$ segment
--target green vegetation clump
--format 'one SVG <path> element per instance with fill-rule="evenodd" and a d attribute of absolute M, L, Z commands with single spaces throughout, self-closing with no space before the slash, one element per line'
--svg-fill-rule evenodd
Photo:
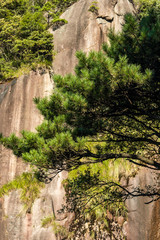
<path fill-rule="evenodd" d="M 51 215 L 49 216 L 48 216 L 42 219 L 41 222 L 41 226 L 45 228 L 51 226 L 52 226 L 52 228 L 56 237 L 61 237 L 63 239 L 69 239 L 67 238 L 69 233 L 68 233 L 66 228 L 58 223 L 58 220 L 57 222 L 55 216 Z"/>
<path fill-rule="evenodd" d="M 17 177 L 12 181 L 4 185 L 0 188 L 0 197 L 2 197 L 6 194 L 9 194 L 11 191 L 16 190 L 20 190 L 20 199 L 24 207 L 24 210 L 29 213 L 31 212 L 31 209 L 34 202 L 40 195 L 40 193 L 41 189 L 46 185 L 37 179 L 33 173 L 23 173 L 22 175 Z"/>
<path fill-rule="evenodd" d="M 46 67 L 51 66 L 53 58 L 53 36 L 49 33 L 48 29 L 55 24 L 55 20 L 59 21 L 63 21 L 63 23 L 66 23 L 64 19 L 60 20 L 59 18 L 61 13 L 70 5 L 77 0 L 55 0 L 57 1 L 51 0 L 46 1 L 44 0 L 1 0 L 0 5 L 0 82 L 6 81 L 15 77 L 22 73 L 20 70 L 25 71 L 29 70 L 34 69 L 38 66 L 44 66 Z"/>
<path fill-rule="evenodd" d="M 44 118 L 43 123 L 37 127 L 37 133 L 23 131 L 20 138 L 13 134 L 9 137 L 0 136 L 0 142 L 8 148 L 12 149 L 15 155 L 21 157 L 38 171 L 37 176 L 42 182 L 48 175 L 50 179 L 63 170 L 70 172 L 69 178 L 65 183 L 66 195 L 69 208 L 67 210 L 74 211 L 75 219 L 69 231 L 84 238 L 87 228 L 94 239 L 98 239 L 97 233 L 109 232 L 110 236 L 115 239 L 112 221 L 116 222 L 119 215 L 125 215 L 126 211 L 124 203 L 127 198 L 132 197 L 147 196 L 151 202 L 160 198 L 159 189 L 155 186 L 138 189 L 128 190 L 126 185 L 119 180 L 125 175 L 124 171 L 134 174 L 130 169 L 130 165 L 160 170 L 160 161 L 159 157 L 160 149 L 160 67 L 160 9 L 158 5 L 152 5 L 144 14 L 132 15 L 127 13 L 121 33 L 115 34 L 112 30 L 109 35 L 110 45 L 105 44 L 102 51 L 97 52 L 91 51 L 88 55 L 81 51 L 77 53 L 78 63 L 75 69 L 75 75 L 69 74 L 65 76 L 54 76 L 55 88 L 53 93 L 49 98 L 33 99 Z"/>
<path fill-rule="evenodd" d="M 98 2 L 97 1 L 93 1 L 91 5 L 88 10 L 89 11 L 93 13 L 98 14 L 98 9 L 99 9 L 97 5 L 98 5 Z"/>

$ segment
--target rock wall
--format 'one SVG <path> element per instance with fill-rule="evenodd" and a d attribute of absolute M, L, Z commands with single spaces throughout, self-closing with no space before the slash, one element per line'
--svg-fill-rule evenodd
<path fill-rule="evenodd" d="M 128 215 L 128 221 L 126 225 L 127 240 L 136 240 L 134 239 L 142 240 L 140 239 L 149 240 L 159 240 L 160 238 L 160 200 L 159 200 L 155 202 L 154 201 L 148 204 L 147 203 L 151 201 L 151 198 L 147 197 L 135 197 L 137 198 L 132 198 L 128 200 L 127 199 Z M 139 172 L 135 177 L 130 179 L 129 184 L 130 188 L 137 187 L 144 189 L 149 185 L 152 189 L 156 188 L 157 190 L 160 186 L 159 171 L 157 174 L 156 171 L 151 170 L 142 168 Z"/>
<path fill-rule="evenodd" d="M 27 130 L 35 131 L 35 127 L 42 121 L 42 116 L 40 115 L 33 102 L 33 98 L 38 96 L 42 97 L 48 95 L 53 88 L 53 83 L 48 72 L 41 74 L 37 72 L 32 72 L 28 75 L 25 75 L 16 80 L 6 84 L 0 85 L 0 130 L 5 136 L 9 136 L 14 131 L 18 136 L 23 128 Z M 7 196 L 6 195 L 2 201 L 1 199 L 1 205 L 0 240 L 20 240 L 25 239 L 27 240 L 32 239 L 31 237 L 33 230 L 33 219 L 37 218 L 38 220 L 40 210 L 43 206 L 39 204 L 39 209 L 34 215 L 30 214 L 25 215 L 22 211 L 23 207 L 20 202 L 19 197 L 18 191 L 14 191 Z M 6 149 L 1 145 L 0 152 L 0 159 L 1 163 L 0 174 L 0 185 L 12 180 L 16 175 L 20 175 L 24 171 L 28 169 L 28 166 L 19 159 L 13 155 L 11 151 Z M 51 208 L 47 211 L 50 212 Z M 49 198 L 47 194 L 45 195 Z"/>
<path fill-rule="evenodd" d="M 98 0 L 98 15 L 88 11 L 92 3 L 92 0 L 80 0 L 69 8 L 62 16 L 69 23 L 54 31 L 50 29 L 54 36 L 54 43 L 56 55 L 53 64 L 53 72 L 59 74 L 74 73 L 74 67 L 77 61 L 75 55 L 76 50 L 82 50 L 86 52 L 93 50 L 100 50 L 102 42 L 107 41 L 106 35 L 111 26 L 116 32 L 120 31 L 123 20 L 123 15 L 128 12 L 134 12 L 133 4 L 128 0 Z M 21 211 L 22 207 L 19 198 L 18 191 L 14 191 L 10 194 L 0 201 L 0 240 L 58 240 L 51 228 L 41 228 L 41 221 L 44 217 L 55 213 L 59 222 L 65 225 L 70 219 L 70 215 L 57 215 L 56 212 L 60 208 L 64 201 L 64 190 L 61 183 L 67 174 L 63 172 L 42 190 L 40 198 L 36 200 L 33 206 L 32 212 L 26 214 Z M 42 73 L 32 71 L 29 75 L 25 75 L 16 80 L 6 84 L 0 85 L 0 132 L 7 136 L 14 132 L 18 135 L 22 129 L 34 131 L 36 126 L 42 121 L 42 117 L 34 105 L 32 99 L 39 96 L 42 97 L 50 94 L 53 88 L 53 83 L 48 72 Z M 27 165 L 17 158 L 8 150 L 1 146 L 0 151 L 0 158 L 1 162 L 0 177 L 1 185 L 13 179 L 15 176 L 28 169 Z M 139 227 L 136 223 L 137 214 L 129 214 L 129 221 L 126 232 L 129 240 L 134 240 L 151 239 L 155 240 L 160 238 L 143 238 L 144 231 L 148 231 L 149 226 L 144 225 L 144 229 L 143 233 L 139 233 Z M 151 217 L 158 216 L 157 209 L 154 204 L 150 210 L 137 207 L 140 202 L 134 202 L 136 208 L 142 216 L 149 210 Z M 133 202 L 128 202 L 129 209 L 132 209 Z M 156 237 L 156 228 L 153 228 L 153 233 Z M 132 234 L 137 231 L 136 235 Z"/>
<path fill-rule="evenodd" d="M 92 4 L 93 0 L 80 0 L 69 8 L 67 10 L 61 17 L 67 20 L 69 23 L 54 31 L 51 30 L 54 36 L 54 43 L 56 55 L 55 54 L 55 59 L 53 62 L 53 68 L 55 73 L 58 74 L 74 73 L 74 67 L 77 61 L 75 54 L 77 50 L 82 50 L 88 52 L 91 50 L 100 50 L 103 42 L 107 40 L 107 34 L 110 28 L 114 29 L 116 32 L 120 31 L 122 26 L 123 20 L 123 15 L 126 13 L 133 12 L 134 10 L 133 4 L 127 0 L 97 0 L 98 14 L 93 13 L 88 10 Z"/>

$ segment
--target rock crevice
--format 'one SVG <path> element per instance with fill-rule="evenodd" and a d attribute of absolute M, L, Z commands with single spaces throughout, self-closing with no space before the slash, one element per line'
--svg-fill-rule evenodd
<path fill-rule="evenodd" d="M 56 30 L 50 30 L 54 36 L 54 43 L 56 55 L 53 64 L 53 68 L 54 74 L 59 74 L 63 75 L 67 73 L 74 73 L 74 68 L 77 62 L 75 55 L 77 50 L 82 50 L 87 53 L 91 50 L 100 50 L 103 42 L 107 41 L 107 33 L 111 27 L 117 32 L 121 30 L 124 14 L 130 12 L 134 12 L 134 6 L 129 0 L 97 0 L 98 4 L 98 16 L 92 13 L 88 10 L 94 0 L 81 0 L 70 7 L 61 17 L 69 22 Z M 42 228 L 41 223 L 41 219 L 54 213 L 60 223 L 67 225 L 72 217 L 66 214 L 60 216 L 56 213 L 61 207 L 65 200 L 65 193 L 61 183 L 63 179 L 68 175 L 64 172 L 58 176 L 42 190 L 40 198 L 35 201 L 31 213 L 24 214 L 17 216 L 22 208 L 19 198 L 18 192 L 14 191 L 3 199 L 0 203 L 0 240 L 55 240 L 57 239 L 51 227 L 47 228 Z M 52 72 L 45 72 L 43 69 L 38 72 L 32 72 L 28 75 L 22 76 L 20 78 L 9 83 L 0 85 L 0 131 L 7 137 L 14 131 L 18 136 L 22 129 L 34 131 L 36 126 L 41 123 L 43 119 L 33 103 L 33 97 L 43 97 L 49 95 L 52 91 L 53 87 L 53 83 L 51 79 Z M 1 162 L 0 177 L 1 185 L 11 180 L 17 175 L 21 174 L 28 167 L 22 161 L 14 156 L 10 150 L 6 150 L 1 145 L 0 150 L 0 158 Z M 128 240 L 152 239 L 150 238 L 143 238 L 142 232 L 138 232 L 134 236 L 133 231 L 136 231 L 137 226 L 134 222 L 136 219 L 137 215 L 129 214 L 129 224 L 132 223 L 133 232 L 128 227 Z M 131 201 L 129 206 L 136 208 L 140 202 L 135 202 Z M 155 215 L 154 213 L 151 208 L 149 211 L 153 219 Z M 153 233 L 156 237 L 156 228 L 154 228 Z M 145 225 L 143 229 L 145 232 L 148 225 Z M 139 213 L 142 213 L 140 208 Z"/>

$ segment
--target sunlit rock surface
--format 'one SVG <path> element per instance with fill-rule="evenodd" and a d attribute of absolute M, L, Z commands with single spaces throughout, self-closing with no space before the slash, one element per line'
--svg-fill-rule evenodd
<path fill-rule="evenodd" d="M 154 201 L 148 204 L 152 199 L 153 198 L 145 197 L 135 197 L 137 198 L 132 198 L 127 201 L 128 211 L 128 222 L 125 227 L 125 228 L 128 238 L 126 239 L 131 240 L 142 240 L 140 239 L 149 240 L 159 240 L 160 238 L 160 200 L 159 200 L 155 202 Z M 130 179 L 129 183 L 130 189 L 134 187 L 137 187 L 145 189 L 147 185 L 157 189 L 160 187 L 160 174 L 155 171 L 150 170 L 146 169 L 141 169 L 140 171 L 135 177 Z"/>
<path fill-rule="evenodd" d="M 0 86 L 0 130 L 5 136 L 9 136 L 13 132 L 19 135 L 21 130 L 24 129 L 34 131 L 36 126 L 41 123 L 42 117 L 38 111 L 33 101 L 33 97 L 42 97 L 48 95 L 52 92 L 53 87 L 53 83 L 48 72 L 41 74 L 38 72 L 32 72 L 28 75 L 24 75 L 17 80 L 1 85 Z M 0 232 L 0 240 L 9 240 L 38 239 L 33 237 L 36 230 L 41 226 L 37 220 L 40 216 L 44 217 L 45 214 L 49 214 L 52 210 L 51 205 L 50 194 L 47 193 L 48 187 L 42 192 L 42 196 L 47 192 L 45 201 L 48 205 L 43 209 L 43 201 L 37 205 L 37 201 L 35 204 L 33 210 L 37 207 L 37 210 L 35 214 L 27 214 L 23 211 L 23 207 L 20 202 L 19 197 L 18 191 L 14 191 L 3 199 L 1 202 L 1 208 L 0 215 L 1 213 Z M 10 150 L 5 149 L 1 145 L 0 150 L 0 159 L 1 163 L 0 174 L 0 185 L 12 180 L 15 176 L 20 174 L 28 168 L 21 160 L 14 156 Z M 47 229 L 43 229 L 41 234 L 47 237 L 47 239 L 53 239 L 54 234 L 47 232 L 52 232 Z"/>
<path fill-rule="evenodd" d="M 130 12 L 130 13 L 134 11 L 133 5 L 127 0 L 98 0 L 96 5 L 98 9 L 98 13 L 96 14 L 89 11 L 89 9 L 92 4 L 93 0 L 80 0 L 69 8 L 61 17 L 67 20 L 69 23 L 63 26 L 54 32 L 51 30 L 54 36 L 54 43 L 56 55 L 53 64 L 53 68 L 55 73 L 60 74 L 64 74 L 74 72 L 74 67 L 77 61 L 75 56 L 76 50 L 82 50 L 88 52 L 91 50 L 100 50 L 103 42 L 107 40 L 107 34 L 110 28 L 113 28 L 116 32 L 120 31 L 122 26 L 123 20 L 123 15 Z"/>
<path fill-rule="evenodd" d="M 69 8 L 62 16 L 69 22 L 55 31 L 49 30 L 54 34 L 55 57 L 53 64 L 53 72 L 59 74 L 74 73 L 74 67 L 77 61 L 75 56 L 76 50 L 82 50 L 86 52 L 93 50 L 100 50 L 103 42 L 108 40 L 106 35 L 110 28 L 114 28 L 116 32 L 120 31 L 123 20 L 123 15 L 128 12 L 134 12 L 134 8 L 130 0 L 98 0 L 98 14 L 92 13 L 88 10 L 92 3 L 92 0 L 80 0 Z M 41 195 L 35 202 L 31 213 L 25 214 L 22 210 L 23 207 L 20 202 L 18 191 L 14 191 L 10 194 L 0 201 L 0 240 L 58 240 L 51 228 L 42 228 L 41 223 L 41 219 L 54 213 L 61 224 L 68 225 L 70 215 L 58 215 L 57 211 L 64 202 L 64 190 L 61 183 L 66 176 L 66 173 L 62 173 L 42 190 Z M 32 72 L 28 75 L 24 75 L 17 80 L 1 85 L 0 86 L 0 132 L 7 136 L 14 132 L 18 135 L 22 129 L 34 131 L 36 126 L 41 123 L 42 118 L 35 106 L 32 99 L 39 96 L 41 97 L 51 94 L 53 87 L 53 83 L 48 72 Z M 125 223 L 124 230 L 129 240 L 156 240 L 160 239 L 159 227 L 160 219 L 160 206 L 158 202 L 148 205 L 144 205 L 144 200 L 140 198 L 138 199 L 132 199 L 128 201 L 129 215 L 128 223 Z M 10 151 L 1 146 L 0 149 L 0 159 L 1 163 L 0 174 L 0 183 L 1 185 L 11 180 L 18 175 L 29 168 L 20 160 L 16 158 Z M 155 182 L 151 175 L 145 172 L 130 181 L 134 184 L 145 184 L 145 181 Z"/>

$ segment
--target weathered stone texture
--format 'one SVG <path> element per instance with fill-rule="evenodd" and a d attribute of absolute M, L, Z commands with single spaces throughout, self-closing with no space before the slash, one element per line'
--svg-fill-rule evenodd
<path fill-rule="evenodd" d="M 42 75 L 37 72 L 32 72 L 28 75 L 25 75 L 16 80 L 6 84 L 0 85 L 0 130 L 5 136 L 9 136 L 13 132 L 20 136 L 20 131 L 24 129 L 34 131 L 36 126 L 41 123 L 42 117 L 33 102 L 33 97 L 43 97 L 47 95 L 52 91 L 53 87 L 53 83 L 48 72 Z M 42 211 L 42 203 L 37 208 L 37 213 L 36 211 L 33 218 L 31 214 L 25 215 L 23 211 L 22 212 L 23 207 L 19 199 L 19 195 L 18 191 L 13 191 L 12 193 L 4 197 L 4 201 L 1 199 L 1 211 L 0 209 L 1 219 L 0 223 L 1 229 L 0 240 L 28 240 L 32 239 L 31 235 L 32 236 L 36 227 L 38 228 L 40 225 L 36 226 L 36 221 L 33 221 L 34 218 L 41 216 L 38 213 Z M 0 146 L 0 159 L 1 163 L 0 174 L 0 185 L 4 184 L 12 180 L 17 175 L 21 174 L 24 170 L 28 168 L 22 161 L 13 155 L 11 151 L 6 149 L 2 146 Z M 45 232 L 47 239 L 54 239 L 49 237 L 54 234 L 49 233 L 48 238 L 47 236 L 48 232 L 51 232 L 47 228 L 42 231 Z M 48 212 L 44 210 L 42 218 L 47 214 L 51 213 L 51 206 L 50 209 L 48 207 Z M 50 196 L 47 192 L 46 196 L 49 198 Z M 40 230 L 39 233 L 40 236 Z"/>
<path fill-rule="evenodd" d="M 64 74 L 74 72 L 74 68 L 77 61 L 75 56 L 76 50 L 82 50 L 88 52 L 91 50 L 100 50 L 103 42 L 108 39 L 106 38 L 109 29 L 112 28 L 117 32 L 121 30 L 123 19 L 123 15 L 126 13 L 133 12 L 134 10 L 133 5 L 127 0 L 119 0 L 97 0 L 98 14 L 96 14 L 89 11 L 89 9 L 93 1 L 91 0 L 80 0 L 69 8 L 61 17 L 66 19 L 69 22 L 54 32 L 51 30 L 54 36 L 54 43 L 56 55 L 53 64 L 53 68 L 55 73 L 60 74 Z"/>
<path fill-rule="evenodd" d="M 127 240 L 142 240 L 140 239 L 149 240 L 158 240 L 160 236 L 159 225 L 160 227 L 160 201 L 154 202 L 147 204 L 146 203 L 151 201 L 151 198 L 145 197 L 135 197 L 137 198 L 132 198 L 128 200 L 127 199 L 128 215 L 128 223 L 126 224 L 125 229 L 127 233 Z M 159 174 L 156 174 L 156 172 L 148 169 L 141 169 L 137 175 L 133 178 L 130 179 L 129 184 L 130 188 L 137 187 L 138 187 L 145 190 L 146 186 L 150 186 L 153 188 L 157 188 L 160 184 L 158 177 Z"/>
<path fill-rule="evenodd" d="M 55 31 L 50 30 L 54 36 L 54 42 L 56 55 L 53 64 L 53 69 L 56 74 L 63 74 L 74 72 L 74 67 L 77 61 L 75 56 L 76 50 L 82 50 L 86 52 L 93 50 L 100 50 L 103 42 L 107 40 L 106 34 L 111 27 L 116 31 L 120 31 L 123 20 L 123 15 L 128 12 L 134 12 L 133 4 L 128 0 L 98 0 L 98 15 L 90 12 L 88 10 L 93 0 L 81 0 L 69 8 L 62 16 L 69 22 Z M 64 201 L 64 190 L 61 183 L 66 176 L 66 173 L 62 173 L 42 190 L 41 197 L 34 202 L 32 213 L 23 214 L 19 215 L 22 206 L 19 200 L 19 195 L 16 190 L 4 198 L 0 203 L 0 240 L 55 240 L 56 237 L 51 228 L 41 228 L 41 219 L 45 216 L 51 215 L 54 212 L 60 222 L 64 224 L 69 220 L 67 215 L 57 215 L 57 211 L 61 206 Z M 32 71 L 30 74 L 6 84 L 0 85 L 0 132 L 7 136 L 13 132 L 17 134 L 23 129 L 34 131 L 36 126 L 42 121 L 42 117 L 39 113 L 32 101 L 33 97 L 42 97 L 48 95 L 53 90 L 53 85 L 49 73 L 40 74 Z M 154 225 L 150 233 L 150 237 L 146 238 L 142 235 L 151 227 L 150 222 L 146 224 L 142 216 L 146 216 L 146 218 L 159 219 L 159 205 L 152 204 L 151 206 L 144 207 L 142 199 L 128 202 L 129 210 L 129 223 L 125 225 L 129 240 L 138 240 L 147 239 L 158 240 L 159 236 Z M 12 179 L 23 171 L 28 168 L 21 160 L 16 158 L 10 151 L 0 147 L 0 159 L 1 163 L 0 176 L 1 185 Z M 136 180 L 132 180 L 137 184 L 140 179 L 146 180 L 137 176 Z M 140 229 L 140 221 L 144 224 L 142 232 Z M 157 219 L 156 226 L 159 224 Z M 151 235 L 156 236 L 154 239 Z"/>

